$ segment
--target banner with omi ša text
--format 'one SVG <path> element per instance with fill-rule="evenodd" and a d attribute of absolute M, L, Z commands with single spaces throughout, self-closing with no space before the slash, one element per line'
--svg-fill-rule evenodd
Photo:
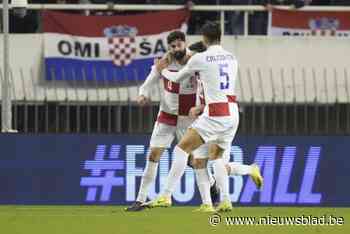
<path fill-rule="evenodd" d="M 43 16 L 44 46 L 44 57 L 46 80 L 55 80 L 100 81 L 104 82 L 115 81 L 136 81 L 145 79 L 155 58 L 163 55 L 167 49 L 166 36 L 172 31 L 177 30 L 186 31 L 189 12 L 186 8 L 180 10 L 146 13 L 123 16 L 88 16 L 49 11 L 44 11 Z"/>

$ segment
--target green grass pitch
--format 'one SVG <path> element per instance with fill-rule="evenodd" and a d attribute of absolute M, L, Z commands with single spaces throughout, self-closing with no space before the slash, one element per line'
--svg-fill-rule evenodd
<path fill-rule="evenodd" d="M 0 206 L 0 234 L 122 234 L 126 233 L 137 234 L 149 233 L 156 234 L 173 234 L 177 233 L 184 234 L 226 233 L 245 234 L 251 233 L 254 234 L 264 233 L 273 234 L 285 234 L 294 233 L 307 234 L 312 233 L 319 234 L 323 233 L 332 234 L 343 234 L 350 233 L 350 208 L 324 208 L 296 207 L 235 207 L 232 212 L 220 214 L 222 218 L 228 216 L 245 216 L 260 217 L 269 215 L 274 216 L 291 216 L 310 215 L 314 216 L 331 215 L 344 218 L 345 223 L 340 226 L 273 226 L 237 225 L 231 226 L 221 223 L 214 227 L 208 223 L 209 214 L 197 213 L 192 212 L 195 207 L 177 207 L 152 209 L 135 213 L 130 213 L 124 212 L 124 207 L 120 206 Z"/>

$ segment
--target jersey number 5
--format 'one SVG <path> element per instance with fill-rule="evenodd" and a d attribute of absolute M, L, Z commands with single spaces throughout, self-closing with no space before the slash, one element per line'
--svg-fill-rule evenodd
<path fill-rule="evenodd" d="M 220 74 L 220 81 L 221 79 L 220 85 L 220 89 L 228 89 L 229 87 L 229 76 L 227 72 L 228 64 L 219 64 Z"/>

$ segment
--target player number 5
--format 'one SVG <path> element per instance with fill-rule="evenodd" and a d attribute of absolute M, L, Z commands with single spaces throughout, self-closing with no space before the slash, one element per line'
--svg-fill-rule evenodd
<path fill-rule="evenodd" d="M 227 72 L 226 71 L 227 67 L 228 69 L 228 64 L 219 64 L 220 72 L 220 78 L 221 80 L 220 85 L 220 89 L 228 89 L 229 87 L 229 76 Z"/>

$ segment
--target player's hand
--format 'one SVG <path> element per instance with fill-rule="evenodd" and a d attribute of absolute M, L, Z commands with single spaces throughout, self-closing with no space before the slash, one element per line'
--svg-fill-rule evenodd
<path fill-rule="evenodd" d="M 164 58 L 160 59 L 156 59 L 155 58 L 154 63 L 158 72 L 161 73 L 163 69 L 166 69 L 164 68 L 168 67 L 169 63 L 167 58 Z"/>
<path fill-rule="evenodd" d="M 149 102 L 149 98 L 145 97 L 147 96 L 142 95 L 138 96 L 137 101 L 137 102 L 140 106 L 144 106 L 145 105 Z"/>
<path fill-rule="evenodd" d="M 183 64 L 186 64 L 191 57 L 192 57 L 194 53 L 192 52 L 188 52 L 190 53 L 187 53 L 183 59 Z"/>
<path fill-rule="evenodd" d="M 192 107 L 189 112 L 189 117 L 193 119 L 195 119 L 200 115 L 202 111 L 201 111 L 200 107 Z"/>
<path fill-rule="evenodd" d="M 172 54 L 168 51 L 163 57 L 162 59 L 166 59 L 169 65 L 170 64 L 174 62 L 174 58 Z"/>

